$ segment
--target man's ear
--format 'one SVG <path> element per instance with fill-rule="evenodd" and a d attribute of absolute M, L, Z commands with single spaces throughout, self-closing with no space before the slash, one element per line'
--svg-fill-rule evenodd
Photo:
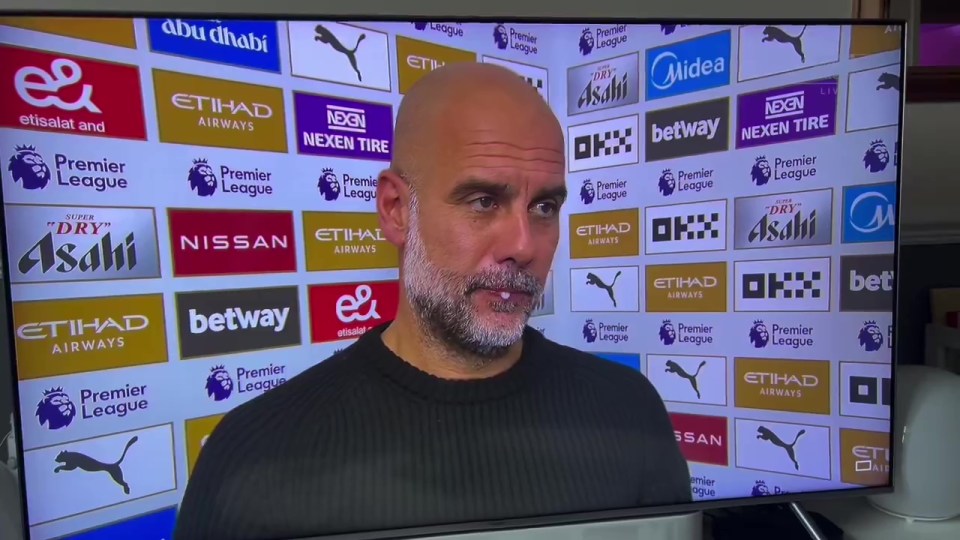
<path fill-rule="evenodd" d="M 378 179 L 376 203 L 382 233 L 387 240 L 399 248 L 403 246 L 405 242 L 409 217 L 409 187 L 404 179 L 393 169 L 386 169 L 380 173 Z"/>

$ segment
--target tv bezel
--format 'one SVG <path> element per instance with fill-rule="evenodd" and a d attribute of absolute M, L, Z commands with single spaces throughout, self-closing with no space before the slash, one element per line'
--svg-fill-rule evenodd
<path fill-rule="evenodd" d="M 893 492 L 895 457 L 894 441 L 897 351 L 900 254 L 900 223 L 902 192 L 903 144 L 907 61 L 908 21 L 904 19 L 808 18 L 714 18 L 523 16 L 405 15 L 339 15 L 244 12 L 227 13 L 208 11 L 183 12 L 159 11 L 49 9 L 16 9 L 2 8 L 0 17 L 112 18 L 139 19 L 179 18 L 192 19 L 212 17 L 222 20 L 255 20 L 275 22 L 304 21 L 410 23 L 414 22 L 552 24 L 581 26 L 626 24 L 631 25 L 677 24 L 735 26 L 766 24 L 789 25 L 899 26 L 901 30 L 900 65 L 901 89 L 898 130 L 901 147 L 895 182 L 894 266 L 892 319 L 893 333 L 891 356 L 891 412 L 889 424 L 889 473 L 887 485 L 793 493 L 766 496 L 713 499 L 673 505 L 637 507 L 466 522 L 457 522 L 397 529 L 384 529 L 292 538 L 289 540 L 368 540 L 388 538 L 407 538 L 504 531 L 671 516 L 737 506 L 754 506 L 873 495 Z M 30 540 L 25 473 L 22 467 L 24 455 L 12 301 L 3 190 L 0 190 L 0 259 L 9 339 L 7 345 L 10 363 L 17 458 L 21 466 L 18 478 L 24 539 Z M 144 514 L 140 513 L 127 518 L 98 525 L 94 530 Z M 161 506 L 145 513 L 158 511 L 171 506 Z M 175 505 L 179 512 L 180 500 Z"/>

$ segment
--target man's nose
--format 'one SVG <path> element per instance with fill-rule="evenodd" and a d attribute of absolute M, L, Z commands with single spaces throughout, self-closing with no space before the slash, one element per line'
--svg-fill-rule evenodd
<path fill-rule="evenodd" d="M 525 211 L 510 212 L 505 218 L 498 232 L 497 244 L 498 248 L 496 256 L 499 263 L 510 260 L 520 267 L 524 267 L 533 261 L 535 246 L 533 232 L 531 225 L 529 213 Z"/>

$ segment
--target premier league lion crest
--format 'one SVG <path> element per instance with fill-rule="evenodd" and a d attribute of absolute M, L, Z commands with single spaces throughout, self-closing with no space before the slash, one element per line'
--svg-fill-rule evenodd
<path fill-rule="evenodd" d="M 582 55 L 586 56 L 592 51 L 595 45 L 594 37 L 589 28 L 584 28 L 581 35 L 579 39 L 579 49 Z"/>
<path fill-rule="evenodd" d="M 882 346 L 884 341 L 882 333 L 875 321 L 866 321 L 860 330 L 858 335 L 858 339 L 861 347 L 868 352 L 874 352 L 879 350 Z"/>
<path fill-rule="evenodd" d="M 231 396 L 234 384 L 229 374 L 225 369 L 223 365 L 217 365 L 210 369 L 212 370 L 206 381 L 206 388 L 208 397 L 212 397 L 215 401 L 223 401 Z"/>
<path fill-rule="evenodd" d="M 888 149 L 882 140 L 874 140 L 864 155 L 863 160 L 864 166 L 869 172 L 874 173 L 883 171 L 887 167 L 890 158 Z"/>
<path fill-rule="evenodd" d="M 665 345 L 672 345 L 676 340 L 676 330 L 671 320 L 664 320 L 659 330 L 659 340 Z"/>
<path fill-rule="evenodd" d="M 590 204 L 594 201 L 596 194 L 594 187 L 590 179 L 585 179 L 581 187 L 580 191 L 580 195 L 581 199 L 584 204 Z"/>
<path fill-rule="evenodd" d="M 673 194 L 676 188 L 676 181 L 671 169 L 665 169 L 659 178 L 658 183 L 658 190 L 665 196 L 669 196 Z"/>
<path fill-rule="evenodd" d="M 751 170 L 751 179 L 754 184 L 758 186 L 766 185 L 770 181 L 772 174 L 772 170 L 765 156 L 758 156 Z"/>
<path fill-rule="evenodd" d="M 506 28 L 503 23 L 499 23 L 495 26 L 493 35 L 496 45 L 499 49 L 504 50 L 508 47 L 509 43 L 509 36 Z"/>
<path fill-rule="evenodd" d="M 326 201 L 334 201 L 339 198 L 341 187 L 336 175 L 331 168 L 324 168 L 318 182 L 318 189 L 320 193 Z"/>
<path fill-rule="evenodd" d="M 8 169 L 14 181 L 19 183 L 27 190 L 44 189 L 51 180 L 51 171 L 44 161 L 41 155 L 37 152 L 35 147 L 30 145 L 15 146 L 15 153 L 9 160 Z"/>
<path fill-rule="evenodd" d="M 212 196 L 216 191 L 218 181 L 213 169 L 208 163 L 206 159 L 195 159 L 188 175 L 188 179 L 191 190 L 195 191 L 200 196 L 205 197 Z"/>
<path fill-rule="evenodd" d="M 598 334 L 596 327 L 592 319 L 588 319 L 585 323 L 582 328 L 582 334 L 584 338 L 587 343 L 592 343 L 596 341 Z"/>
<path fill-rule="evenodd" d="M 756 348 L 763 348 L 769 343 L 769 332 L 762 320 L 756 320 L 751 327 L 749 334 L 749 338 L 752 345 Z"/>
<path fill-rule="evenodd" d="M 47 429 L 56 430 L 69 426 L 72 422 L 76 415 L 76 408 L 69 396 L 61 387 L 57 387 L 45 391 L 42 400 L 37 404 L 36 415 L 41 426 L 45 426 Z"/>

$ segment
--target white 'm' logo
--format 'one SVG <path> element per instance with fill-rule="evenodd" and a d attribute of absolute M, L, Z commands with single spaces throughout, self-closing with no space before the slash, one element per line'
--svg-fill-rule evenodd
<path fill-rule="evenodd" d="M 372 318 L 381 319 L 376 310 L 377 306 L 377 300 L 371 300 L 372 295 L 372 291 L 369 285 L 364 284 L 356 287 L 354 296 L 347 294 L 340 296 L 337 301 L 336 308 L 337 315 L 340 321 L 344 323 L 348 323 L 356 321 L 366 321 Z M 369 301 L 371 305 L 365 314 L 358 313 L 358 310 Z"/>
<path fill-rule="evenodd" d="M 89 84 L 83 84 L 81 93 L 77 100 L 71 103 L 66 102 L 56 95 L 60 89 L 80 82 L 82 75 L 82 71 L 79 65 L 72 60 L 60 58 L 51 62 L 51 69 L 49 73 L 38 67 L 28 66 L 20 68 L 15 75 L 15 88 L 22 100 L 33 106 L 43 108 L 54 106 L 66 111 L 75 111 L 81 109 L 85 109 L 93 113 L 99 113 L 103 112 L 92 102 L 93 87 Z M 43 92 L 47 94 L 41 97 L 34 96 L 31 91 Z M 35 80 L 27 80 L 32 76 Z"/>

